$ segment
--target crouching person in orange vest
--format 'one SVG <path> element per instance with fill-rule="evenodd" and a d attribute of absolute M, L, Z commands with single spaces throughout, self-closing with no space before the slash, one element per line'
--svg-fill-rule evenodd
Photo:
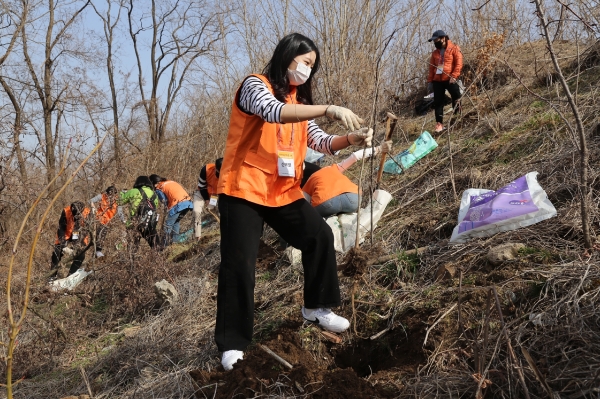
<path fill-rule="evenodd" d="M 359 187 L 343 174 L 352 165 L 363 158 L 363 153 L 365 158 L 383 153 L 391 152 L 392 146 L 392 141 L 386 141 L 380 146 L 357 151 L 341 162 L 333 165 L 322 168 L 310 175 L 302 189 L 305 197 L 320 215 L 325 218 L 341 213 L 350 213 L 357 212 L 359 205 L 358 199 Z"/>
<path fill-rule="evenodd" d="M 203 167 L 200 172 L 197 189 L 194 193 L 193 198 L 193 207 L 195 223 L 195 227 L 194 232 L 195 238 L 199 240 L 201 236 L 201 232 L 202 222 L 201 218 L 204 207 L 206 201 L 209 201 L 208 208 L 210 210 L 214 208 L 218 204 L 217 188 L 220 170 L 222 164 L 223 158 L 218 158 L 215 163 L 208 164 Z"/>
<path fill-rule="evenodd" d="M 164 235 L 165 233 L 163 248 L 169 245 L 173 242 L 179 242 L 180 224 L 181 219 L 190 211 L 193 209 L 193 204 L 186 190 L 177 182 L 168 180 L 165 178 L 155 174 L 151 174 L 150 179 L 154 185 L 157 196 L 158 195 L 160 202 L 167 204 L 167 215 L 164 224 Z"/>
<path fill-rule="evenodd" d="M 120 220 L 125 221 L 121 209 L 118 205 L 118 193 L 115 186 L 109 186 L 105 192 L 94 197 L 90 201 L 91 206 L 97 222 L 96 229 L 95 243 L 96 255 L 99 258 L 105 256 L 102 252 L 103 248 L 103 242 L 108 231 L 108 225 L 115 215 L 119 214 Z"/>
<path fill-rule="evenodd" d="M 85 258 L 85 252 L 89 246 L 89 232 L 85 230 L 86 219 L 89 217 L 90 209 L 84 206 L 83 202 L 78 201 L 63 209 L 59 220 L 59 224 L 57 232 L 57 237 L 51 259 L 51 265 L 52 269 L 57 268 L 63 255 L 75 255 L 71 266 L 69 270 L 69 275 L 75 273 L 81 266 Z M 73 248 L 69 247 L 69 243 Z"/>

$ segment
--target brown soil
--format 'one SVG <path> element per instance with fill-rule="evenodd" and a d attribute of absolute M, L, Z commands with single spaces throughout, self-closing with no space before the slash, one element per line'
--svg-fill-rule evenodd
<path fill-rule="evenodd" d="M 282 328 L 274 335 L 277 337 L 263 344 L 290 363 L 294 368 L 289 371 L 259 347 L 255 347 L 245 352 L 243 360 L 235 364 L 233 370 L 226 372 L 220 367 L 211 374 L 201 369 L 189 373 L 199 386 L 197 398 L 213 397 L 222 399 L 236 397 L 252 398 L 278 391 L 287 394 L 283 396 L 301 395 L 312 398 L 327 399 L 392 397 L 396 392 L 390 391 L 389 387 L 374 386 L 357 374 L 357 369 L 364 370 L 360 366 L 354 363 L 353 356 L 358 362 L 368 357 L 376 370 L 387 368 L 391 364 L 398 364 L 396 358 L 384 359 L 379 355 L 385 353 L 359 344 L 345 349 L 340 349 L 338 354 L 333 356 L 337 367 L 333 370 L 329 370 L 320 365 L 309 351 L 303 348 L 297 329 Z M 398 356 L 411 352 L 405 336 L 395 333 L 391 340 Z M 407 359 L 409 363 L 423 360 L 422 354 Z M 365 356 L 357 356 L 351 353 L 357 347 Z M 329 351 L 338 352 L 335 347 Z M 384 364 L 378 364 L 382 359 Z"/>
<path fill-rule="evenodd" d="M 383 375 L 387 373 L 414 375 L 419 365 L 425 364 L 426 358 L 421 347 L 425 333 L 425 325 L 419 316 L 406 319 L 407 329 L 397 328 L 376 340 L 354 340 L 350 345 L 335 345 L 323 340 L 324 354 L 334 362 L 328 366 L 317 361 L 309 350 L 303 348 L 298 328 L 284 327 L 274 334 L 274 339 L 263 344 L 291 364 L 294 369 L 288 370 L 270 356 L 259 347 L 254 347 L 244 353 L 244 360 L 237 362 L 231 371 L 227 372 L 220 367 L 211 373 L 199 369 L 189 373 L 198 385 L 197 398 L 213 397 L 225 399 L 234 397 L 249 398 L 281 392 L 285 392 L 285 396 L 300 395 L 311 398 L 329 399 L 356 398 L 385 398 L 398 396 L 398 387 L 393 385 L 371 384 L 367 379 L 372 381 L 391 380 Z"/>
<path fill-rule="evenodd" d="M 262 239 L 259 244 L 258 256 L 257 257 L 256 267 L 258 270 L 267 269 L 273 269 L 276 265 L 276 264 L 280 257 L 272 247 L 266 244 Z"/>
<path fill-rule="evenodd" d="M 368 261 L 372 256 L 372 254 L 363 250 L 359 248 L 351 248 L 349 252 L 346 255 L 344 261 L 338 268 L 345 276 L 354 277 L 359 277 L 364 274 L 367 269 L 368 265 Z"/>

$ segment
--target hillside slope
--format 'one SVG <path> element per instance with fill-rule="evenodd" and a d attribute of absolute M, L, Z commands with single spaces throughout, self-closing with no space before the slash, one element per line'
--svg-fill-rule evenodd
<path fill-rule="evenodd" d="M 578 197 L 578 152 L 575 140 L 556 111 L 570 115 L 550 70 L 538 67 L 545 48 L 536 43 L 507 51 L 508 64 L 497 62 L 492 79 L 472 89 L 463 101 L 463 113 L 448 131 L 435 138 L 440 146 L 402 175 L 385 176 L 381 186 L 395 196 L 371 238 L 366 240 L 352 260 L 340 255 L 337 264 L 367 265 L 364 273 L 340 274 L 343 302 L 340 313 L 352 321 L 351 329 L 342 335 L 343 343 L 335 344 L 301 320 L 302 267 L 291 264 L 278 248 L 276 235 L 267 228 L 257 266 L 255 300 L 255 343 L 232 372 L 223 372 L 213 338 L 219 253 L 218 228 L 213 224 L 198 244 L 176 245 L 161 255 L 144 250 L 135 257 L 125 251 L 114 251 L 74 293 L 52 294 L 38 278 L 31 307 L 33 313 L 24 327 L 17 353 L 17 374 L 26 377 L 16 389 L 16 398 L 55 398 L 92 393 L 95 398 L 288 397 L 333 398 L 474 397 L 479 390 L 481 397 L 597 397 L 600 384 L 600 266 L 598 252 L 584 251 Z M 559 212 L 558 216 L 535 225 L 454 246 L 447 244 L 456 223 L 461 192 L 470 187 L 497 189 L 530 171 L 539 171 L 538 180 Z M 599 189 L 600 133 L 597 114 L 600 71 L 598 57 L 574 62 L 572 45 L 565 43 L 558 46 L 587 127 L 592 188 Z M 395 138 L 397 151 L 406 148 L 422 131 L 432 127 L 432 114 L 415 118 L 411 102 L 395 102 L 389 106 L 400 118 Z M 170 307 L 156 308 L 151 285 L 164 278 L 176 285 L 180 299 Z M 490 248 L 508 243 L 522 243 L 515 258 L 494 266 L 485 258 Z M 266 354 L 258 344 L 266 345 L 295 366 L 289 371 Z M 597 234 L 599 219 L 596 195 L 591 200 L 592 232 Z M 357 182 L 361 165 L 355 165 L 349 174 Z M 368 175 L 363 188 L 368 193 L 373 179 Z M 538 54 L 537 64 L 531 63 L 531 54 Z"/>

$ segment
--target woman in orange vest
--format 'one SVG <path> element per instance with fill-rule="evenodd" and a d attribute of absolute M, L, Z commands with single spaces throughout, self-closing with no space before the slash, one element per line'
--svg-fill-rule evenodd
<path fill-rule="evenodd" d="M 203 167 L 200 172 L 197 189 L 194 193 L 193 198 L 193 205 L 195 224 L 195 237 L 198 241 L 201 236 L 202 219 L 201 219 L 205 202 L 209 201 L 208 209 L 211 210 L 216 206 L 218 201 L 217 196 L 217 188 L 220 170 L 222 164 L 223 158 L 218 158 L 214 164 L 208 164 Z"/>
<path fill-rule="evenodd" d="M 117 202 L 118 198 L 118 193 L 115 186 L 109 186 L 105 192 L 94 197 L 90 201 L 91 208 L 95 215 L 97 221 L 95 241 L 96 257 L 99 258 L 105 256 L 102 252 L 103 245 L 102 245 L 108 230 L 108 224 L 116 214 L 119 214 L 121 220 L 124 221 L 122 211 Z"/>
<path fill-rule="evenodd" d="M 90 209 L 86 207 L 83 202 L 77 201 L 63 209 L 59 221 L 56 240 L 51 259 L 51 269 L 57 268 L 63 255 L 75 255 L 69 271 L 69 275 L 75 273 L 81 266 L 85 258 L 85 252 L 89 246 L 89 232 L 85 229 L 86 220 L 90 213 Z M 69 248 L 69 243 L 76 249 Z"/>
<path fill-rule="evenodd" d="M 451 42 L 449 38 L 443 30 L 436 30 L 428 41 L 434 43 L 435 49 L 432 54 L 429 64 L 428 83 L 428 93 L 434 92 L 434 99 L 436 126 L 434 132 L 438 133 L 444 130 L 443 121 L 443 109 L 446 96 L 444 91 L 448 90 L 452 99 L 452 106 L 454 111 L 460 111 L 460 106 L 461 90 L 457 81 L 461 73 L 463 65 L 463 56 L 459 46 Z"/>
<path fill-rule="evenodd" d="M 221 265 L 219 270 L 215 338 L 219 350 L 223 352 L 221 363 L 229 371 L 237 361 L 243 359 L 243 352 L 252 341 L 253 329 L 255 268 L 259 242 L 264 221 L 273 228 L 284 240 L 302 251 L 304 274 L 304 305 L 301 310 L 304 318 L 330 331 L 341 332 L 349 327 L 348 320 L 332 312 L 330 308 L 341 305 L 333 236 L 331 229 L 303 196 L 300 185 L 307 146 L 322 153 L 332 154 L 350 145 L 371 146 L 372 130 L 360 127 L 362 120 L 349 109 L 333 105 L 313 105 L 312 80 L 320 65 L 319 50 L 309 38 L 297 33 L 283 37 L 276 47 L 272 57 L 261 75 L 251 75 L 244 79 L 233 100 L 228 136 L 218 184 L 221 240 Z M 339 121 L 353 132 L 343 136 L 334 136 L 324 133 L 312 119 L 325 116 Z"/>
<path fill-rule="evenodd" d="M 179 242 L 180 224 L 181 219 L 190 211 L 193 209 L 193 204 L 186 190 L 177 182 L 168 180 L 165 178 L 155 174 L 151 174 L 150 179 L 154 185 L 156 193 L 162 203 L 167 205 L 167 215 L 164 224 L 164 233 L 165 235 L 163 247 L 169 246 L 172 242 Z"/>
<path fill-rule="evenodd" d="M 339 163 L 324 167 L 313 173 L 302 187 L 305 197 L 320 215 L 325 218 L 341 213 L 352 213 L 357 211 L 359 206 L 358 199 L 359 187 L 343 174 L 348 168 L 361 159 L 371 157 L 374 152 L 375 157 L 382 152 L 386 153 L 391 152 L 392 146 L 392 141 L 386 141 L 380 146 L 356 151 L 343 161 Z"/>

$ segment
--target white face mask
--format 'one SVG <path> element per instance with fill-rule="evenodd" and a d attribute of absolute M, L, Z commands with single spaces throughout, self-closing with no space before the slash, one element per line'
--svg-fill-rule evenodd
<path fill-rule="evenodd" d="M 303 84 L 309 79 L 312 69 L 306 65 L 302 63 L 297 63 L 296 70 L 292 70 L 288 69 L 287 72 L 287 76 L 291 85 L 298 86 Z"/>

